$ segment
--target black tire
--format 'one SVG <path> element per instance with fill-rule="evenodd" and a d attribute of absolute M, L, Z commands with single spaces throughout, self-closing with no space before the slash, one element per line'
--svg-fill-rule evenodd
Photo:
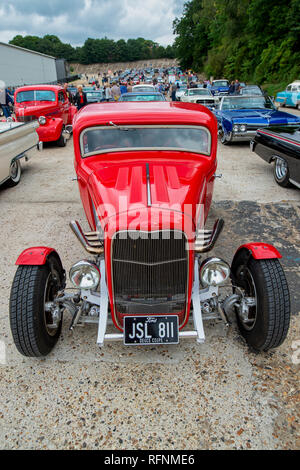
<path fill-rule="evenodd" d="M 20 160 L 18 160 L 16 161 L 11 163 L 10 170 L 10 178 L 6 181 L 5 186 L 8 187 L 13 187 L 17 185 L 20 182 L 21 178 L 21 174 L 22 172 Z"/>
<path fill-rule="evenodd" d="M 67 142 L 66 138 L 63 132 L 63 129 L 60 136 L 60 137 L 56 142 L 59 147 L 65 147 Z"/>
<path fill-rule="evenodd" d="M 56 258 L 51 259 L 52 271 L 48 263 L 42 266 L 19 266 L 16 272 L 11 289 L 10 302 L 10 325 L 14 342 L 18 350 L 23 356 L 36 357 L 46 356 L 54 347 L 61 333 L 62 319 L 57 329 L 53 330 L 49 330 L 46 325 L 49 320 L 49 313 L 46 313 L 44 306 L 45 301 L 51 301 L 61 287 L 63 280 L 63 273 L 61 265 Z M 56 281 L 53 279 L 52 272 L 55 272 Z"/>
<path fill-rule="evenodd" d="M 290 174 L 288 164 L 285 159 L 280 157 L 276 157 L 274 161 L 274 165 L 273 170 L 274 178 L 277 184 L 283 187 L 292 187 L 292 185 L 289 180 L 290 176 Z"/>
<path fill-rule="evenodd" d="M 237 311 L 237 321 L 240 332 L 250 347 L 257 351 L 265 351 L 280 346 L 286 338 L 288 332 L 290 321 L 290 299 L 288 286 L 284 272 L 278 259 L 255 260 L 252 256 L 248 260 L 248 252 L 242 250 L 238 255 L 234 262 L 232 269 L 235 279 L 236 284 L 240 286 L 249 297 L 256 295 L 256 306 L 250 307 L 248 317 L 251 321 L 247 325 L 242 319 Z"/>
<path fill-rule="evenodd" d="M 225 145 L 230 145 L 231 143 L 231 139 L 229 140 L 227 140 L 224 132 L 223 129 L 221 130 L 220 139 L 222 144 Z"/>

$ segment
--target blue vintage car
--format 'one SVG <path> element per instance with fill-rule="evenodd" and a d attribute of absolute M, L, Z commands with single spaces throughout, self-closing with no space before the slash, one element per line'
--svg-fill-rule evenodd
<path fill-rule="evenodd" d="M 295 107 L 300 110 L 300 81 L 295 81 L 287 86 L 286 90 L 278 93 L 276 97 L 276 102 L 282 106 L 282 107 L 286 106 L 290 106 Z"/>
<path fill-rule="evenodd" d="M 291 129 L 300 127 L 300 116 L 298 116 L 277 110 L 270 98 L 267 96 L 228 95 L 230 96 L 224 96 L 214 110 L 213 109 L 218 121 L 219 136 L 220 135 L 222 144 L 226 145 L 234 141 L 249 141 L 255 136 L 257 129 L 267 128 L 271 126 L 279 128 L 282 127 Z"/>
<path fill-rule="evenodd" d="M 230 85 L 228 80 L 224 79 L 217 79 L 219 80 L 214 80 L 212 83 L 212 85 L 210 90 L 213 95 L 219 96 L 228 95 L 229 91 L 229 87 Z"/>

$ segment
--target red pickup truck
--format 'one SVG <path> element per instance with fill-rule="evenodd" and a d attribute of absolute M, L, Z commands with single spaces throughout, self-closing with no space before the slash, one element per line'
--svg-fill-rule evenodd
<path fill-rule="evenodd" d="M 69 130 L 67 126 L 72 125 L 73 118 L 77 110 L 76 106 L 71 104 L 63 87 L 58 85 L 33 85 L 18 88 L 15 92 L 14 99 L 16 120 L 20 122 L 27 122 L 37 120 L 40 124 L 37 130 L 40 141 L 45 142 L 56 142 L 58 146 L 65 146 L 66 142 L 65 131 Z"/>

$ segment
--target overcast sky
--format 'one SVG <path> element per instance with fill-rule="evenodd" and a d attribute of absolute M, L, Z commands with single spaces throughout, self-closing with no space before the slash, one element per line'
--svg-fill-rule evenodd
<path fill-rule="evenodd" d="M 95 38 L 107 37 L 115 40 L 141 37 L 155 41 L 164 46 L 173 43 L 174 39 L 172 32 L 172 23 L 175 17 L 181 16 L 185 0 L 50 0 L 46 1 L 40 0 L 6 0 L 0 3 L 0 42 L 9 42 L 16 34 L 44 36 L 46 34 L 56 34 L 62 41 L 80 47 L 88 37 Z"/>

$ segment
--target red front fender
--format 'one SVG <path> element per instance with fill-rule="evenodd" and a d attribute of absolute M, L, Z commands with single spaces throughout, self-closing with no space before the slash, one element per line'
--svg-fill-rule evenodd
<path fill-rule="evenodd" d="M 78 111 L 76 106 L 72 105 L 71 107 L 70 105 L 69 114 L 69 123 L 67 124 L 72 124 L 73 120 L 74 117 L 77 112 Z"/>
<path fill-rule="evenodd" d="M 235 258 L 239 252 L 243 249 L 245 249 L 252 255 L 254 259 L 269 259 L 282 258 L 282 256 L 275 247 L 269 244 L 263 243 L 250 243 L 240 246 L 235 255 Z"/>
<path fill-rule="evenodd" d="M 46 264 L 48 256 L 52 253 L 54 253 L 58 257 L 57 251 L 52 248 L 46 247 L 32 247 L 23 251 L 19 256 L 15 264 L 18 265 L 42 265 Z"/>
<path fill-rule="evenodd" d="M 39 139 L 44 142 L 48 142 L 55 141 L 59 139 L 62 131 L 63 125 L 63 120 L 60 118 L 49 118 L 51 119 L 47 119 L 47 123 L 45 125 L 41 125 L 37 128 L 37 132 L 39 136 Z"/>

